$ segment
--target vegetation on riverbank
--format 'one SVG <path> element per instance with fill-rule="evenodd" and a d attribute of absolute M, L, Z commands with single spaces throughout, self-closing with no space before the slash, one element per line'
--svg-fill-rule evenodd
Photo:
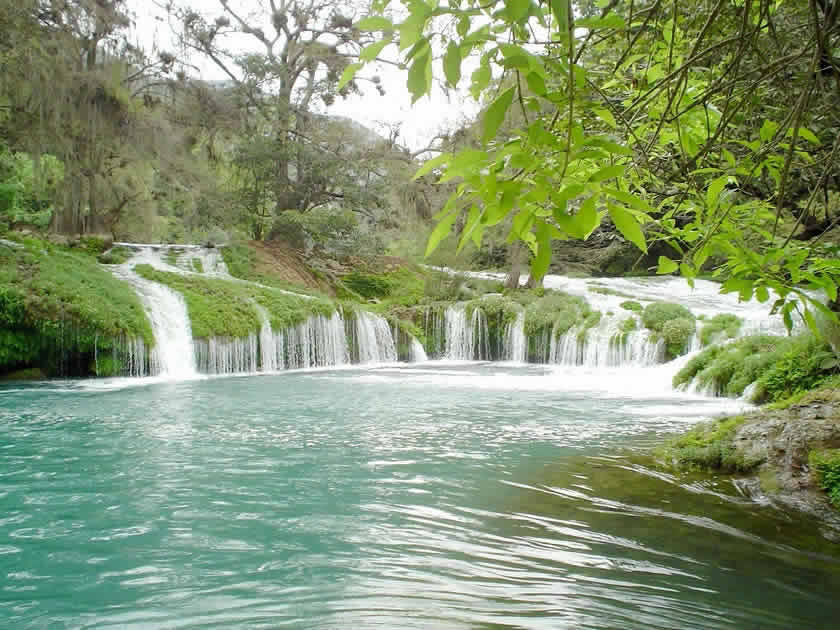
<path fill-rule="evenodd" d="M 759 403 L 779 401 L 798 393 L 818 388 L 837 373 L 837 364 L 830 346 L 808 333 L 793 337 L 783 337 L 771 335 L 753 335 L 741 338 L 727 344 L 709 347 L 693 358 L 674 376 L 673 385 L 677 387 L 693 383 L 715 395 L 741 396 L 749 385 L 755 385 L 750 397 L 752 402 Z"/>
<path fill-rule="evenodd" d="M 279 290 L 253 284 L 197 275 L 185 275 L 157 270 L 148 265 L 137 265 L 134 270 L 142 277 L 165 285 L 175 290 L 183 296 L 186 303 L 194 338 L 204 339 L 212 337 L 245 337 L 260 330 L 261 322 L 255 303 L 266 309 L 273 330 L 281 330 L 303 322 L 312 315 L 320 314 L 328 316 L 335 312 L 337 305 L 325 299 L 302 297 Z"/>
<path fill-rule="evenodd" d="M 47 376 L 72 375 L 109 375 L 118 371 L 120 349 L 126 340 L 140 338 L 148 348 L 154 345 L 152 330 L 137 294 L 131 287 L 113 276 L 97 264 L 96 255 L 101 252 L 102 245 L 90 240 L 74 248 L 57 245 L 42 240 L 27 238 L 0 244 L 0 374 L 20 370 L 37 368 Z M 105 355 L 118 355 L 116 366 L 111 358 L 104 360 Z M 101 352 L 104 361 L 95 360 Z"/>

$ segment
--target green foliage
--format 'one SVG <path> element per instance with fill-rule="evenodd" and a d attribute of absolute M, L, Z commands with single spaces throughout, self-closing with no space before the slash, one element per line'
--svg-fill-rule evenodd
<path fill-rule="evenodd" d="M 701 343 L 704 347 L 713 342 L 720 342 L 723 338 L 731 339 L 735 338 L 740 330 L 743 320 L 736 315 L 723 313 L 714 316 L 710 319 L 704 321 L 701 329 L 700 336 Z"/>
<path fill-rule="evenodd" d="M 626 310 L 635 312 L 642 313 L 644 309 L 640 303 L 632 300 L 621 302 L 620 307 Z"/>
<path fill-rule="evenodd" d="M 684 318 L 668 319 L 662 326 L 661 333 L 666 345 L 666 358 L 671 359 L 681 355 L 687 351 L 689 343 L 695 332 L 696 328 L 696 324 L 694 319 Z"/>
<path fill-rule="evenodd" d="M 831 502 L 836 508 L 840 509 L 840 449 L 834 449 L 832 450 L 813 450 L 809 455 L 809 464 L 816 478 L 819 485 L 828 495 Z"/>
<path fill-rule="evenodd" d="M 666 322 L 677 319 L 682 319 L 689 320 L 693 322 L 695 318 L 691 311 L 679 304 L 662 302 L 655 302 L 648 305 L 644 310 L 642 314 L 642 321 L 645 327 L 656 332 L 662 333 Z"/>
<path fill-rule="evenodd" d="M 272 274 L 257 272 L 257 252 L 246 243 L 239 242 L 222 247 L 220 251 L 229 273 L 232 277 L 298 293 L 326 299 L 321 292 L 305 287 L 292 284 Z"/>
<path fill-rule="evenodd" d="M 780 351 L 774 364 L 757 381 L 757 395 L 767 401 L 778 401 L 802 392 L 810 391 L 819 387 L 840 371 L 833 360 L 834 356 L 829 347 L 822 341 L 810 335 L 802 335 L 791 339 Z"/>
<path fill-rule="evenodd" d="M 166 285 L 183 295 L 188 309 L 193 336 L 197 338 L 222 337 L 245 337 L 260 330 L 261 322 L 254 305 L 256 302 L 268 311 L 271 325 L 274 330 L 280 330 L 299 324 L 313 314 L 330 315 L 335 312 L 335 305 L 326 300 L 296 296 L 280 290 L 216 278 L 192 275 L 188 276 L 157 270 L 147 265 L 137 265 L 134 270 L 144 278 Z"/>
<path fill-rule="evenodd" d="M 748 459 L 738 452 L 734 444 L 734 437 L 737 430 L 747 419 L 743 416 L 733 417 L 699 424 L 687 432 L 670 440 L 662 447 L 656 450 L 655 454 L 669 465 L 682 469 L 714 470 L 728 473 L 741 472 L 749 472 L 762 463 L 761 459 Z"/>
<path fill-rule="evenodd" d="M 620 329 L 623 333 L 627 333 L 632 332 L 638 329 L 638 322 L 637 318 L 633 317 L 629 317 L 624 319 L 620 325 Z"/>
<path fill-rule="evenodd" d="M 204 269 L 202 260 L 198 258 L 191 258 L 191 264 L 194 272 L 201 274 L 204 273 Z"/>
<path fill-rule="evenodd" d="M 526 307 L 524 328 L 526 336 L 534 337 L 542 333 L 548 333 L 553 332 L 557 336 L 564 334 L 573 327 L 584 322 L 592 314 L 592 309 L 584 298 L 557 292 L 553 292 L 535 300 Z"/>
<path fill-rule="evenodd" d="M 823 368 L 824 360 L 829 354 L 825 344 L 806 334 L 795 337 L 780 337 L 768 335 L 755 335 L 742 338 L 726 345 L 709 347 L 692 359 L 674 378 L 674 387 L 685 384 L 696 377 L 700 385 L 728 396 L 740 396 L 748 385 L 757 383 L 753 402 L 778 401 L 800 392 L 815 388 L 827 381 L 837 372 L 836 368 L 830 369 Z"/>
<path fill-rule="evenodd" d="M 437 155 L 418 170 L 417 177 L 435 174 L 441 183 L 460 182 L 436 218 L 438 224 L 427 242 L 430 253 L 458 227 L 461 245 L 480 242 L 493 229 L 505 229 L 509 241 L 521 240 L 531 251 L 532 276 L 539 278 L 547 270 L 552 240 L 586 239 L 599 224 L 612 239 L 629 241 L 644 253 L 649 243 L 668 242 L 667 255 L 657 255 L 658 273 L 678 272 L 690 282 L 707 270 L 724 280 L 723 291 L 767 302 L 773 290 L 779 297 L 771 308 L 781 313 L 790 330 L 798 311 L 813 331 L 817 311 L 833 318 L 824 303 L 837 301 L 840 266 L 837 245 L 828 236 L 840 216 L 831 201 L 837 187 L 840 144 L 826 112 L 833 111 L 837 95 L 824 88 L 818 61 L 801 46 L 801 41 L 825 41 L 825 49 L 837 48 L 837 12 L 820 1 L 803 27 L 799 4 L 746 1 L 695 7 L 682 3 L 656 3 L 642 10 L 632 2 L 599 2 L 581 7 L 569 2 L 534 3 L 472 2 L 434 5 L 404 1 L 399 9 L 386 14 L 387 2 L 374 2 L 371 16 L 381 21 L 381 43 L 400 35 L 400 62 L 408 73 L 408 88 L 415 100 L 429 92 L 441 67 L 446 83 L 456 87 L 466 67 L 472 68 L 470 94 L 483 108 L 482 149 L 469 142 Z M 442 65 L 432 64 L 429 50 L 444 31 L 446 48 Z M 783 99 L 793 103 L 789 108 L 776 107 Z"/>
<path fill-rule="evenodd" d="M 351 290 L 362 297 L 367 299 L 376 298 L 382 298 L 390 295 L 393 287 L 388 278 L 380 275 L 368 274 L 360 272 L 351 272 L 342 278 L 343 283 Z"/>
<path fill-rule="evenodd" d="M 87 375 L 87 358 L 99 350 L 111 349 L 125 338 L 141 337 L 149 348 L 154 344 L 152 330 L 139 299 L 133 289 L 100 267 L 93 256 L 81 248 L 69 249 L 51 245 L 36 239 L 26 239 L 21 250 L 0 248 L 0 372 L 20 367 L 38 366 L 52 374 L 63 372 L 62 362 L 73 362 L 67 369 L 81 375 Z"/>

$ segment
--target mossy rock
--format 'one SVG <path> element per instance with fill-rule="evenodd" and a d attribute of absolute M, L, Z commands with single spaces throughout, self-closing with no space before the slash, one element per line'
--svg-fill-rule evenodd
<path fill-rule="evenodd" d="M 763 462 L 757 459 L 751 459 L 738 451 L 734 442 L 736 430 L 748 419 L 744 416 L 736 416 L 708 422 L 701 423 L 683 434 L 667 441 L 665 445 L 654 451 L 655 455 L 669 466 L 679 469 L 712 470 L 731 473 L 736 472 L 750 472 Z"/>
<path fill-rule="evenodd" d="M 620 307 L 626 310 L 641 313 L 643 312 L 644 308 L 639 302 L 631 300 L 621 302 Z"/>
<path fill-rule="evenodd" d="M 642 313 L 642 321 L 645 327 L 653 331 L 661 333 L 666 322 L 677 319 L 685 319 L 694 321 L 695 317 L 690 310 L 680 304 L 664 302 L 654 302 L 645 307 Z"/>

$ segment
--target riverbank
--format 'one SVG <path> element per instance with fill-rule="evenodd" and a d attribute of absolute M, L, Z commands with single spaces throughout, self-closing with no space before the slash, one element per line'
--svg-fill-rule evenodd
<path fill-rule="evenodd" d="M 828 527 L 824 534 L 840 543 L 840 375 L 830 379 L 817 389 L 799 394 L 783 402 L 769 405 L 750 413 L 701 423 L 654 450 L 654 456 L 661 467 L 682 472 L 700 470 L 726 477 L 757 502 L 773 502 L 803 511 L 821 520 Z"/>

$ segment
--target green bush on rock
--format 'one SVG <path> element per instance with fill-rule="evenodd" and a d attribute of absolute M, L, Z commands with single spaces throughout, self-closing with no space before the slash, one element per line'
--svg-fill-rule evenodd
<path fill-rule="evenodd" d="M 661 333 L 666 345 L 666 358 L 673 359 L 685 353 L 688 348 L 689 342 L 694 335 L 696 328 L 696 324 L 693 319 L 681 318 L 667 320 L 662 327 Z"/>
<path fill-rule="evenodd" d="M 695 316 L 687 308 L 679 304 L 663 302 L 655 302 L 648 305 L 644 310 L 642 314 L 642 321 L 645 327 L 653 331 L 661 333 L 666 322 L 677 319 L 685 319 L 695 321 Z"/>
<path fill-rule="evenodd" d="M 632 300 L 621 302 L 620 306 L 622 309 L 639 313 L 641 313 L 644 309 L 640 303 Z"/>

